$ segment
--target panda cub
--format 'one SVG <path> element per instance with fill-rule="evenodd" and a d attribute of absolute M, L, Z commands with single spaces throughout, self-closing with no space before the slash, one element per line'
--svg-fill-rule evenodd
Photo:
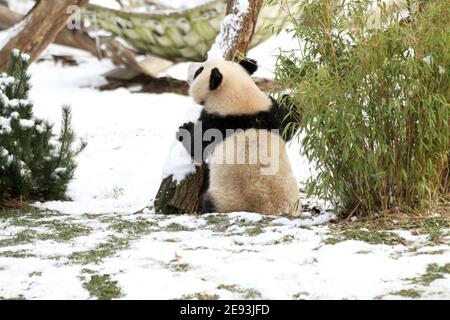
<path fill-rule="evenodd" d="M 177 136 L 196 162 L 207 161 L 209 172 L 203 198 L 202 213 L 243 211 L 277 215 L 284 214 L 295 216 L 300 215 L 299 189 L 291 168 L 285 146 L 285 142 L 280 135 L 284 113 L 280 106 L 257 87 L 250 75 L 258 69 L 254 60 L 245 60 L 238 63 L 219 60 L 210 60 L 200 64 L 195 63 L 190 66 L 188 74 L 188 81 L 190 85 L 190 94 L 197 103 L 204 107 L 196 123 L 189 122 L 181 126 Z"/>

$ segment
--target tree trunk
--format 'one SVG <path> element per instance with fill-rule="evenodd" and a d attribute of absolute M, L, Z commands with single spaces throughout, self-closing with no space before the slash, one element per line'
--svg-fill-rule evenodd
<path fill-rule="evenodd" d="M 193 214 L 198 213 L 201 209 L 201 202 L 204 183 L 207 178 L 208 169 L 206 164 L 204 162 L 201 166 L 197 167 L 196 172 L 190 174 L 182 181 L 178 183 L 172 179 L 172 176 L 164 178 L 156 195 L 154 203 L 155 212 L 165 214 Z"/>
<path fill-rule="evenodd" d="M 100 50 L 99 49 L 95 40 L 96 39 L 91 38 L 87 33 L 81 30 L 70 30 L 64 28 L 58 35 L 54 42 L 57 44 L 74 48 L 86 51 L 99 58 L 103 58 L 105 53 Z M 8 8 L 4 6 L 0 6 L 0 30 L 4 30 L 14 26 L 16 24 L 25 17 L 18 13 L 12 11 Z"/>
<path fill-rule="evenodd" d="M 226 29 L 224 36 L 228 38 L 234 36 L 234 39 L 232 39 L 232 46 L 230 46 L 224 56 L 225 60 L 231 60 L 240 59 L 240 57 L 245 57 L 248 51 L 251 40 L 255 31 L 257 21 L 259 13 L 262 7 L 264 0 L 249 0 L 249 6 L 247 14 L 243 18 L 241 27 L 240 32 L 234 35 L 232 29 Z M 234 0 L 232 1 L 228 1 L 227 8 L 227 14 L 238 14 L 238 4 L 239 0 Z"/>
<path fill-rule="evenodd" d="M 24 25 L 17 35 L 13 36 L 0 51 L 0 71 L 6 70 L 11 51 L 16 48 L 25 53 L 31 56 L 32 61 L 38 59 L 41 53 L 46 49 L 49 44 L 53 42 L 59 33 L 64 27 L 71 16 L 71 12 L 67 10 L 73 5 L 82 6 L 86 4 L 89 0 L 59 0 L 57 1 L 38 1 L 31 11 L 27 14 L 23 21 Z"/>
<path fill-rule="evenodd" d="M 158 192 L 155 198 L 154 204 L 156 212 L 165 214 L 184 213 L 191 214 L 200 212 L 201 206 L 201 202 L 205 181 L 208 175 L 208 170 L 207 166 L 204 162 L 201 166 L 197 167 L 196 172 L 189 175 L 182 181 L 178 183 L 170 176 L 163 179 Z M 225 27 L 219 36 L 227 40 L 226 42 L 231 44 L 223 53 L 225 60 L 234 60 L 234 58 L 246 55 L 252 37 L 254 33 L 258 16 L 264 0 L 249 0 L 249 8 L 247 13 L 241 17 L 241 22 L 239 27 L 229 25 Z M 227 15 L 232 14 L 239 15 L 238 4 L 239 0 L 229 0 L 227 8 Z M 234 33 L 233 27 L 239 31 Z"/>

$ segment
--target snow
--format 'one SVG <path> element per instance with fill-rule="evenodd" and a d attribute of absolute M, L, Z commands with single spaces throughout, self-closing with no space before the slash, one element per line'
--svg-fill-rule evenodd
<path fill-rule="evenodd" d="M 255 223 L 261 221 L 262 217 L 260 214 L 243 212 L 236 212 L 234 213 L 230 213 L 228 216 L 232 219 L 236 219 L 242 221 Z"/>
<path fill-rule="evenodd" d="M 195 172 L 196 166 L 193 161 L 190 155 L 187 151 L 179 141 L 175 139 L 175 135 L 174 133 L 173 138 L 168 155 L 163 168 L 162 178 L 167 178 L 165 177 L 172 176 L 173 181 L 179 182 L 183 180 L 188 174 Z M 201 106 L 196 104 L 192 101 L 186 111 L 182 121 L 180 122 L 180 126 L 181 125 L 187 122 L 195 122 L 199 117 L 201 110 Z"/>
<path fill-rule="evenodd" d="M 9 7 L 11 10 L 22 14 L 25 14 L 31 10 L 34 4 L 34 2 L 29 0 L 7 0 Z"/>
<path fill-rule="evenodd" d="M 28 299 L 88 299 L 89 295 L 82 285 L 89 274 L 109 275 L 119 285 L 123 299 L 172 299 L 200 292 L 219 295 L 221 299 L 245 298 L 247 293 L 252 291 L 256 298 L 269 299 L 291 299 L 295 298 L 316 299 L 399 299 L 394 293 L 406 288 L 415 289 L 426 298 L 450 299 L 450 277 L 446 275 L 427 286 L 416 284 L 411 280 L 424 274 L 431 263 L 442 266 L 450 262 L 448 245 L 437 246 L 446 254 L 433 254 L 429 247 L 423 246 L 419 254 L 413 254 L 410 249 L 423 244 L 421 236 L 403 232 L 411 242 L 410 248 L 404 245 L 372 245 L 361 241 L 349 240 L 332 245 L 321 242 L 330 235 L 329 227 L 322 225 L 311 228 L 300 228 L 294 225 L 275 225 L 277 218 L 239 213 L 228 215 L 231 225 L 226 231 L 217 231 L 217 225 L 205 222 L 212 217 L 227 219 L 226 215 L 210 215 L 199 218 L 192 216 L 176 216 L 168 217 L 151 214 L 120 215 L 121 221 L 148 223 L 153 225 L 151 230 L 132 242 L 130 246 L 95 263 L 79 264 L 73 262 L 70 257 L 75 252 L 94 249 L 101 244 L 112 234 L 121 237 L 109 229 L 106 220 L 110 214 L 100 215 L 96 218 L 81 216 L 56 217 L 61 223 L 71 219 L 73 224 L 92 227 L 92 235 L 79 237 L 69 243 L 50 240 L 0 248 L 0 296 L 13 297 L 21 294 Z M 24 254 L 33 252 L 34 257 L 18 258 L 3 256 L 5 252 L 15 250 Z M 0 239 L 24 230 L 22 228 L 0 228 Z M 252 228 L 259 223 L 263 232 L 255 236 L 249 236 L 246 232 Z M 181 226 L 183 230 L 164 229 L 175 224 Z M 226 290 L 225 286 L 236 286 L 240 291 Z"/>
<path fill-rule="evenodd" d="M 172 176 L 172 180 L 176 181 L 178 183 L 180 182 L 188 175 L 195 172 L 196 166 L 193 162 L 191 157 L 181 143 L 175 140 L 172 143 L 167 159 L 163 167 L 163 171 L 162 178 Z"/>
<path fill-rule="evenodd" d="M 15 37 L 28 23 L 30 19 L 27 17 L 12 27 L 6 30 L 0 32 L 0 48 L 3 48 L 11 38 Z"/>
<path fill-rule="evenodd" d="M 35 122 L 33 120 L 21 119 L 20 121 L 19 119 L 19 124 L 24 128 L 30 128 L 34 126 Z"/>
<path fill-rule="evenodd" d="M 429 56 L 425 56 L 422 60 L 427 64 L 432 64 L 433 62 L 433 58 L 430 54 Z"/>
<path fill-rule="evenodd" d="M 7 156 L 9 153 L 7 149 L 6 151 L 6 149 L 2 147 L 0 150 L 0 156 L 3 157 Z"/>

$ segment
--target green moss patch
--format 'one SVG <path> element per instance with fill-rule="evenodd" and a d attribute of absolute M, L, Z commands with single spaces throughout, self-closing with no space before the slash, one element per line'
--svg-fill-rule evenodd
<path fill-rule="evenodd" d="M 435 280 L 445 278 L 445 274 L 450 274 L 450 263 L 441 266 L 437 264 L 433 263 L 428 265 L 425 273 L 419 277 L 411 279 L 413 283 L 421 284 L 424 285 L 428 286 L 429 284 Z"/>
<path fill-rule="evenodd" d="M 193 268 L 192 267 L 190 264 L 186 263 L 178 263 L 174 264 L 170 264 L 170 269 L 175 272 L 186 272 Z"/>
<path fill-rule="evenodd" d="M 390 293 L 393 295 L 397 295 L 397 296 L 413 298 L 420 298 L 421 296 L 420 292 L 416 290 L 412 289 L 405 289 L 396 292 Z"/>
<path fill-rule="evenodd" d="M 404 239 L 395 234 L 391 232 L 379 231 L 371 231 L 359 229 L 360 230 L 348 230 L 341 234 L 337 236 L 331 237 L 324 240 L 324 244 L 331 244 L 331 245 L 348 240 L 356 240 L 365 242 L 371 244 L 376 244 L 395 245 L 404 243 Z"/>
<path fill-rule="evenodd" d="M 211 215 L 204 218 L 207 222 L 207 224 L 212 226 L 214 231 L 219 232 L 224 232 L 229 228 L 231 224 L 228 216 L 224 214 L 219 214 L 215 215 Z"/>
<path fill-rule="evenodd" d="M 8 225 L 18 227 L 23 227 L 27 230 L 23 230 L 7 238 L 0 240 L 0 247 L 6 247 L 30 243 L 37 241 L 54 240 L 60 242 L 69 241 L 77 237 L 89 235 L 92 231 L 92 228 L 80 224 L 71 219 L 66 216 L 56 212 L 46 210 L 42 210 L 32 207 L 27 207 L 23 209 L 6 210 L 0 211 L 0 221 Z"/>
<path fill-rule="evenodd" d="M 167 226 L 160 229 L 162 231 L 173 232 L 188 231 L 192 231 L 193 229 L 182 225 L 177 223 L 172 223 L 168 225 Z"/>
<path fill-rule="evenodd" d="M 448 233 L 449 223 L 445 220 L 441 218 L 429 218 L 425 219 L 423 224 L 423 228 L 425 231 L 429 236 L 428 237 L 431 242 L 437 242 L 441 241 L 443 237 L 445 237 Z"/>
<path fill-rule="evenodd" d="M 118 285 L 117 281 L 113 281 L 108 273 L 103 275 L 92 275 L 88 282 L 83 283 L 83 287 L 88 291 L 91 297 L 100 300 L 109 300 L 122 297 L 121 289 Z"/>
<path fill-rule="evenodd" d="M 256 226 L 254 227 L 249 228 L 243 233 L 246 235 L 252 237 L 256 236 L 263 233 L 264 231 L 260 226 Z"/>
<path fill-rule="evenodd" d="M 293 242 L 293 240 L 296 238 L 292 235 L 284 235 L 281 239 L 273 241 L 275 245 L 282 244 L 287 244 Z"/>
<path fill-rule="evenodd" d="M 12 251 L 14 250 L 11 250 L 7 251 L 1 251 L 0 253 L 0 257 L 15 258 L 32 258 L 37 257 L 36 255 L 25 250 L 20 250 Z"/>
<path fill-rule="evenodd" d="M 225 284 L 221 284 L 216 288 L 220 290 L 225 290 L 242 295 L 242 298 L 247 300 L 252 299 L 260 299 L 261 297 L 261 293 L 256 290 L 252 288 L 243 288 L 236 284 L 230 285 Z"/>
<path fill-rule="evenodd" d="M 295 294 L 292 297 L 293 300 L 305 300 L 309 295 L 309 293 L 305 292 L 299 292 Z"/>
<path fill-rule="evenodd" d="M 151 227 L 155 226 L 154 222 L 140 218 L 133 221 L 123 220 L 119 220 L 115 221 L 111 224 L 109 228 L 118 232 L 122 234 L 126 234 L 132 236 L 138 236 L 149 232 Z"/>
<path fill-rule="evenodd" d="M 219 295 L 215 294 L 210 294 L 203 292 L 197 292 L 199 293 L 188 294 L 181 296 L 182 297 L 176 300 L 217 300 L 221 297 Z"/>
<path fill-rule="evenodd" d="M 71 263 L 80 264 L 97 264 L 101 262 L 104 258 L 109 257 L 115 254 L 120 250 L 126 249 L 129 245 L 130 239 L 121 237 L 111 236 L 107 241 L 99 244 L 94 249 L 83 251 L 77 251 L 72 253 L 68 258 Z"/>

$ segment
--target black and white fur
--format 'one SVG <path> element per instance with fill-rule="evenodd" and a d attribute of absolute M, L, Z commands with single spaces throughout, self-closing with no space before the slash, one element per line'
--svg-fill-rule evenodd
<path fill-rule="evenodd" d="M 203 108 L 197 123 L 188 122 L 179 128 L 189 131 L 192 137 L 200 121 L 202 134 L 209 129 L 217 129 L 223 134 L 224 140 L 209 142 L 202 141 L 201 150 L 210 149 L 208 156 L 209 175 L 203 199 L 202 212 L 227 212 L 240 211 L 257 212 L 265 214 L 288 214 L 296 216 L 300 213 L 298 186 L 293 175 L 282 137 L 271 132 L 272 129 L 283 130 L 282 122 L 286 112 L 278 104 L 259 89 L 250 76 L 257 70 L 256 62 L 245 60 L 240 63 L 218 60 L 211 60 L 201 64 L 192 64 L 189 70 L 190 94 Z M 226 148 L 232 149 L 241 148 L 244 153 L 259 151 L 263 147 L 268 153 L 270 163 L 277 161 L 279 169 L 274 175 L 262 175 L 261 170 L 266 164 L 260 162 L 251 164 L 226 163 Z M 270 149 L 262 145 L 258 136 L 263 130 L 269 140 L 277 143 L 279 147 Z M 194 138 L 189 141 L 182 141 L 195 160 L 199 162 L 206 159 L 195 158 L 194 149 Z M 246 140 L 245 148 L 236 145 L 237 138 Z M 228 129 L 239 130 L 230 137 L 226 135 Z"/>

